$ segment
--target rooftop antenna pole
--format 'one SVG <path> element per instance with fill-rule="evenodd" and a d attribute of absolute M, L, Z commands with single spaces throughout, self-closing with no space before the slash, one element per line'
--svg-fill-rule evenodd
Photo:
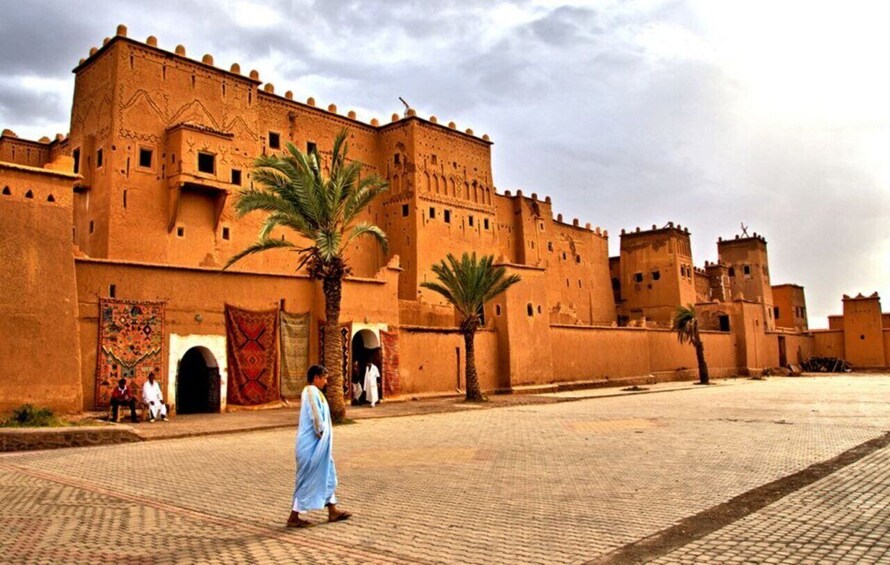
<path fill-rule="evenodd" d="M 742 235 L 745 237 L 750 237 L 747 231 L 748 226 L 747 226 L 742 222 L 741 221 L 740 226 L 742 231 Z"/>
<path fill-rule="evenodd" d="M 400 96 L 399 95 L 398 99 L 402 102 L 405 107 L 405 112 L 404 117 L 407 117 L 408 113 L 408 111 L 410 108 L 409 104 Z"/>

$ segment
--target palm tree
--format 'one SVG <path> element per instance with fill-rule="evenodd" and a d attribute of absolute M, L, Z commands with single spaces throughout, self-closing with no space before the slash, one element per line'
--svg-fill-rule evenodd
<path fill-rule="evenodd" d="M 343 421 L 346 412 L 343 392 L 342 355 L 339 320 L 340 316 L 342 280 L 352 272 L 343 254 L 351 241 L 360 236 L 373 236 L 387 252 L 387 235 L 377 226 L 368 222 L 358 222 L 358 217 L 375 197 L 387 189 L 387 183 L 375 175 L 360 177 L 362 165 L 355 161 L 347 161 L 347 132 L 344 128 L 335 138 L 328 177 L 323 176 L 319 155 L 316 149 L 304 154 L 289 142 L 283 155 L 263 155 L 255 160 L 252 179 L 257 187 L 244 190 L 238 194 L 234 207 L 239 217 L 256 210 L 267 214 L 256 242 L 228 260 L 224 270 L 246 256 L 274 249 L 290 249 L 300 256 L 297 271 L 305 266 L 311 278 L 322 281 L 325 304 L 324 347 L 322 358 L 330 376 L 326 394 L 335 422 Z M 272 232 L 278 228 L 288 228 L 303 237 L 302 241 L 294 242 L 281 238 L 272 238 Z"/>
<path fill-rule="evenodd" d="M 460 326 L 460 330 L 464 337 L 465 347 L 466 401 L 481 402 L 486 400 L 480 389 L 475 364 L 474 339 L 475 333 L 481 325 L 481 316 L 484 304 L 503 292 L 521 280 L 518 275 L 506 275 L 506 270 L 503 266 L 492 267 L 493 256 L 485 256 L 477 261 L 475 252 L 471 255 L 465 252 L 459 262 L 451 253 L 438 264 L 431 266 L 439 282 L 422 282 L 421 286 L 433 290 L 447 299 L 463 316 Z"/>
<path fill-rule="evenodd" d="M 678 306 L 674 316 L 672 329 L 676 331 L 680 343 L 690 343 L 695 347 L 699 372 L 699 383 L 705 385 L 709 384 L 709 376 L 708 369 L 704 354 L 704 348 L 699 331 L 698 323 L 693 305 L 689 303 L 686 307 Z"/>

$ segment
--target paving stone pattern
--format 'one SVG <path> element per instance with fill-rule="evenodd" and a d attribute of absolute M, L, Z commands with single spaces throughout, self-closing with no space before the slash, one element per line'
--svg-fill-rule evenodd
<path fill-rule="evenodd" d="M 302 530 L 283 529 L 293 486 L 293 430 L 271 430 L 100 447 L 0 455 L 0 554 L 7 563 L 105 562 L 168 563 L 364 563 L 375 562 L 450 563 L 576 563 L 589 561 L 749 490 L 835 456 L 890 429 L 890 377 L 775 378 L 665 393 L 361 421 L 335 430 L 335 456 L 341 481 L 337 496 L 354 517 L 350 521 Z M 817 523 L 832 519 L 840 533 L 825 543 L 859 547 L 852 540 L 887 533 L 871 521 L 886 522 L 888 457 L 881 451 L 749 517 L 776 521 L 776 531 L 788 530 L 787 537 L 740 537 L 733 533 L 742 520 L 663 558 L 677 562 L 698 561 L 713 553 L 716 563 L 759 556 L 762 548 L 738 550 L 749 539 L 781 547 L 788 536 L 819 543 Z M 841 516 L 851 500 L 871 504 L 871 515 Z M 826 484 L 839 494 L 788 502 Z M 310 513 L 311 521 L 323 523 L 324 511 Z M 791 510 L 771 512 L 787 503 Z"/>

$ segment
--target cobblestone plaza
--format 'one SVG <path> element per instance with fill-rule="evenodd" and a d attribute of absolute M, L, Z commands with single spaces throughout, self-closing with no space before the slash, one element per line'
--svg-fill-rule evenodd
<path fill-rule="evenodd" d="M 308 515 L 317 526 L 304 531 L 284 529 L 294 480 L 293 429 L 264 430 L 110 446 L 0 455 L 0 560 L 11 563 L 371 563 L 576 563 L 618 560 L 622 549 L 752 490 L 837 456 L 890 431 L 890 375 L 864 375 L 723 381 L 712 387 L 691 387 L 666 393 L 587 398 L 588 391 L 558 393 L 559 399 L 578 401 L 493 408 L 468 407 L 446 413 L 362 420 L 335 430 L 335 457 L 341 482 L 338 492 L 342 507 L 355 514 L 347 523 L 324 524 L 324 511 Z M 880 447 L 759 509 L 668 551 L 645 557 L 656 563 L 743 562 L 757 563 L 890 562 L 890 447 Z"/>

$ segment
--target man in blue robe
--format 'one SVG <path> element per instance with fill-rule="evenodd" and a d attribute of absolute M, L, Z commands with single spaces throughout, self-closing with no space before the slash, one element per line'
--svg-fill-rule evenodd
<path fill-rule="evenodd" d="M 327 369 L 320 365 L 314 365 L 309 368 L 307 377 L 308 385 L 304 387 L 301 397 L 301 409 L 295 449 L 297 467 L 296 482 L 291 513 L 286 523 L 287 527 L 302 527 L 311 526 L 310 522 L 301 518 L 300 513 L 327 507 L 329 523 L 348 519 L 352 514 L 337 509 L 335 491 L 337 484 L 337 476 L 332 453 L 332 424 L 329 406 L 322 391 L 326 384 L 328 373 Z"/>

